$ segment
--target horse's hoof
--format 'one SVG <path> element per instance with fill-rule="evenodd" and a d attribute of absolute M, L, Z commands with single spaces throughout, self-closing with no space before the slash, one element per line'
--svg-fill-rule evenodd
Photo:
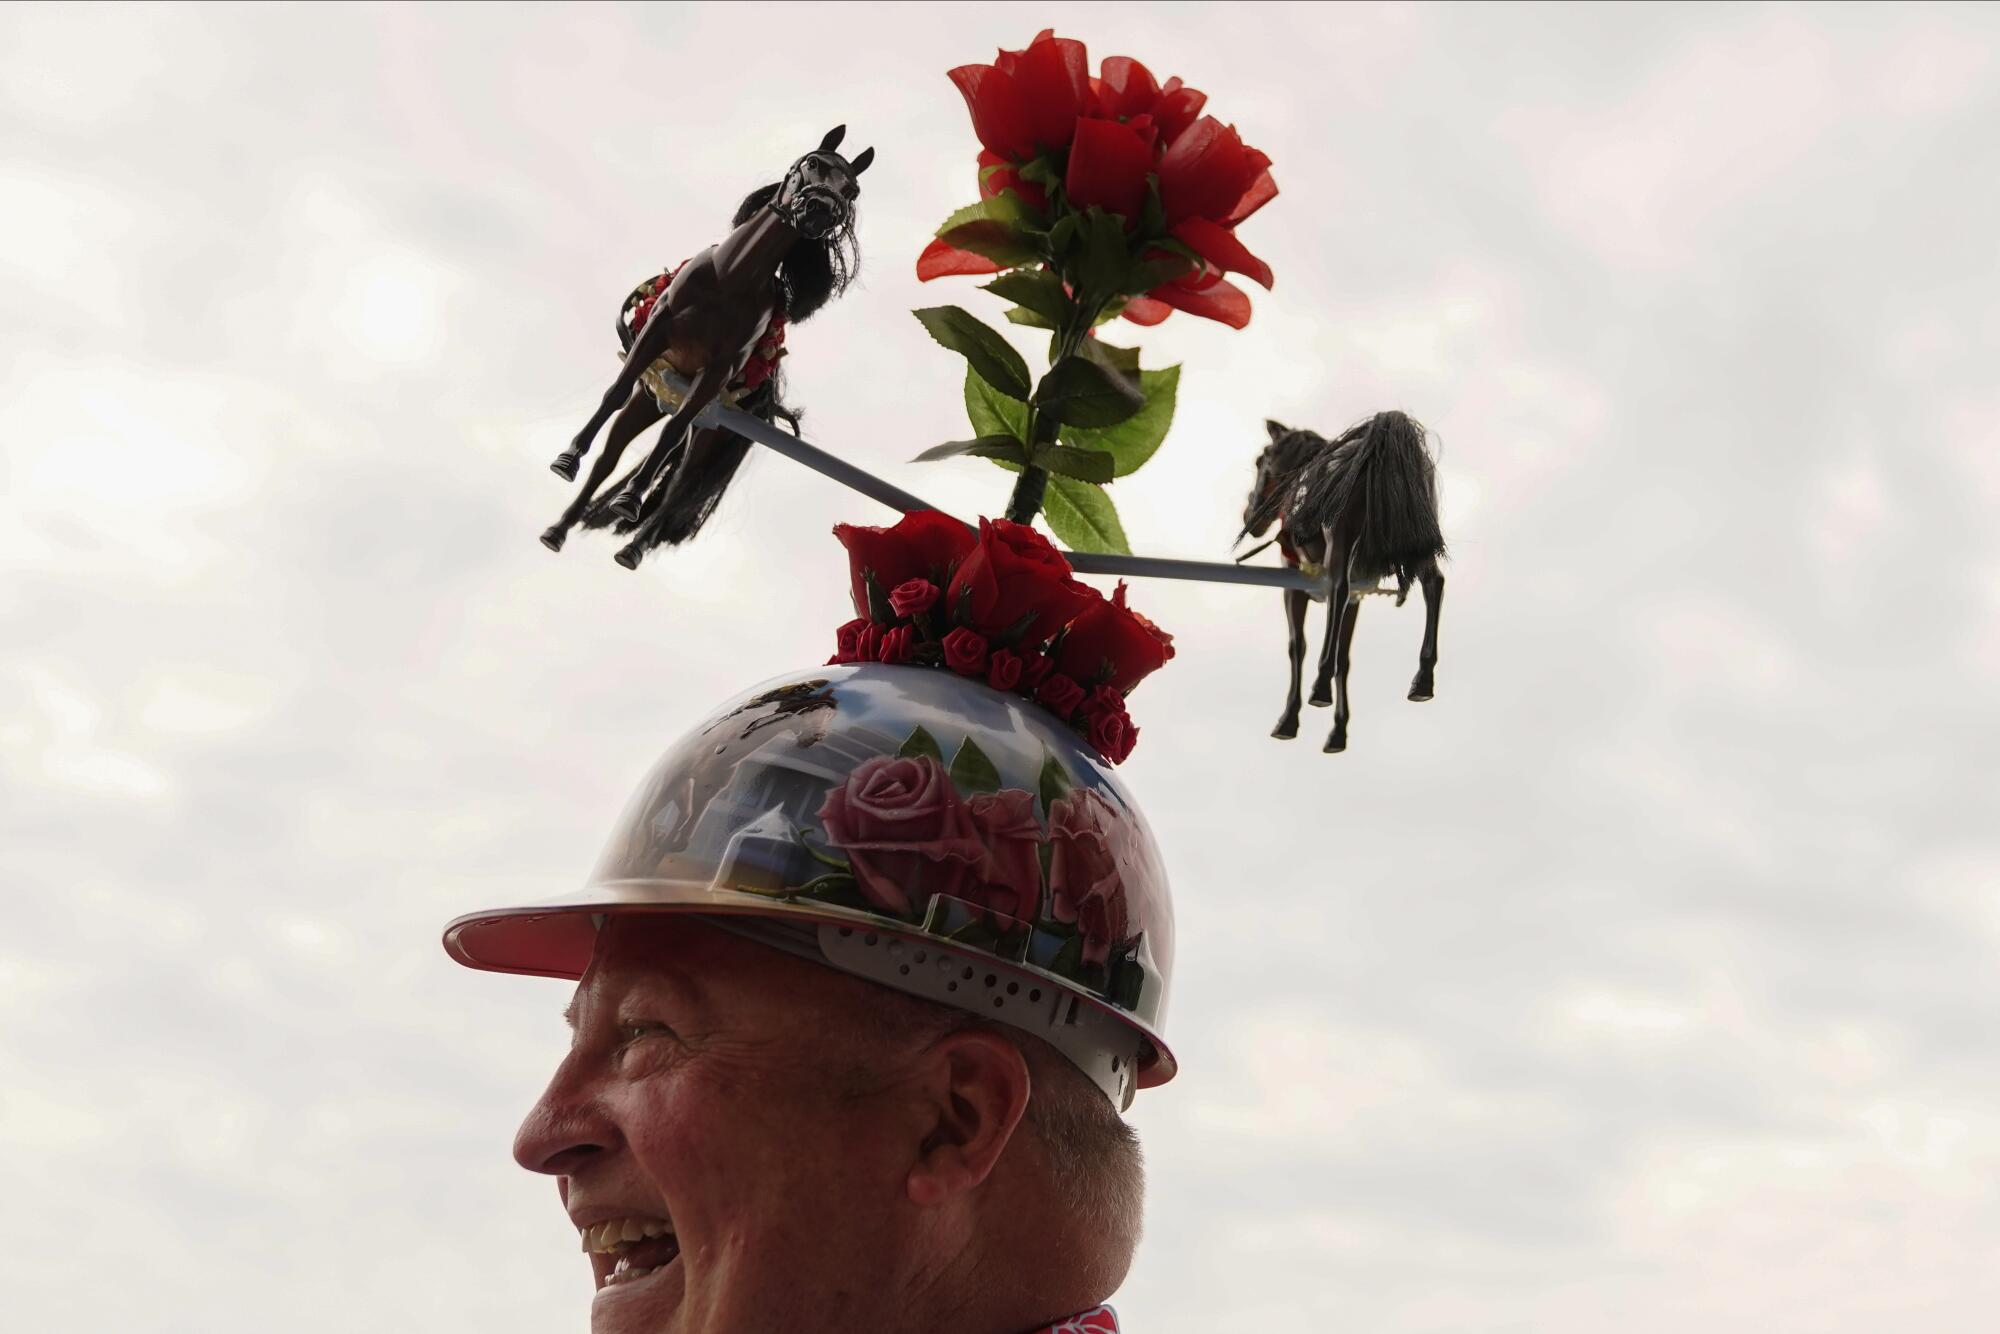
<path fill-rule="evenodd" d="M 1423 702 L 1431 700 L 1434 696 L 1434 682 L 1426 678 L 1420 677 L 1413 682 L 1407 697 L 1410 702 Z"/>
<path fill-rule="evenodd" d="M 1269 734 L 1275 739 L 1286 740 L 1295 739 L 1298 734 L 1299 726 L 1296 719 L 1282 720 Z"/>
<path fill-rule="evenodd" d="M 622 567 L 628 570 L 636 570 L 643 558 L 643 550 L 635 544 L 630 544 L 615 553 L 614 560 Z"/>
<path fill-rule="evenodd" d="M 642 498 L 636 493 L 622 490 L 608 504 L 609 512 L 620 519 L 627 521 L 637 521 Z"/>
<path fill-rule="evenodd" d="M 1307 701 L 1311 707 L 1330 707 L 1334 701 L 1330 690 L 1316 688 Z"/>
<path fill-rule="evenodd" d="M 1323 753 L 1331 754 L 1344 752 L 1347 747 L 1346 737 L 1341 733 L 1337 732 L 1329 737 L 1323 748 Z"/>
<path fill-rule="evenodd" d="M 550 465 L 551 471 L 566 481 L 574 481 L 577 473 L 580 460 L 578 455 L 572 452 L 565 452 L 557 457 Z"/>
<path fill-rule="evenodd" d="M 546 529 L 540 536 L 541 543 L 552 552 L 561 552 L 566 539 L 566 531 L 562 526 L 558 525 Z"/>

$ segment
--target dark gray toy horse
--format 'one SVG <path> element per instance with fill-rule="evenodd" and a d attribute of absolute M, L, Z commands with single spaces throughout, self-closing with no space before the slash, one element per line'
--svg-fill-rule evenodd
<path fill-rule="evenodd" d="M 1249 497 L 1240 539 L 1261 536 L 1277 522 L 1276 539 L 1288 564 L 1331 574 L 1327 632 L 1310 701 L 1315 706 L 1335 705 L 1334 725 L 1324 749 L 1333 753 L 1346 749 L 1349 712 L 1347 685 L 1352 637 L 1363 595 L 1393 591 L 1378 586 L 1383 578 L 1394 576 L 1396 605 L 1402 606 L 1414 581 L 1422 587 L 1427 624 L 1409 700 L 1423 701 L 1433 698 L 1439 614 L 1445 581 L 1437 565 L 1446 548 L 1439 526 L 1435 463 L 1422 426 L 1400 411 L 1387 411 L 1354 426 L 1333 440 L 1267 420 L 1269 443 L 1259 456 L 1256 484 Z M 1292 677 L 1285 710 L 1272 736 L 1290 740 L 1298 733 L 1307 592 L 1285 591 Z"/>

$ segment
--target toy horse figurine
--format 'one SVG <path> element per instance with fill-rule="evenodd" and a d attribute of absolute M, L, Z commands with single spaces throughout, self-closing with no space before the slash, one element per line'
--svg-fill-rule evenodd
<path fill-rule="evenodd" d="M 1394 574 L 1396 605 L 1402 606 L 1413 580 L 1421 584 L 1426 610 L 1426 628 L 1409 700 L 1424 701 L 1433 698 L 1438 619 L 1445 581 L 1437 566 L 1445 548 L 1439 525 L 1435 465 L 1422 427 L 1402 412 L 1388 410 L 1353 427 L 1331 442 L 1312 432 L 1266 421 L 1270 442 L 1259 457 L 1257 479 L 1246 509 L 1242 537 L 1262 536 L 1276 520 L 1280 547 L 1288 564 L 1331 573 L 1327 629 L 1310 703 L 1335 706 L 1334 724 L 1324 751 L 1344 751 L 1349 717 L 1347 685 L 1351 644 L 1362 596 L 1372 592 L 1388 593 L 1379 580 Z M 1292 676 L 1286 708 L 1272 735 L 1285 740 L 1298 735 L 1307 592 L 1285 591 Z"/>
<path fill-rule="evenodd" d="M 780 404 L 776 371 L 785 326 L 808 318 L 844 289 L 854 275 L 854 210 L 859 176 L 874 159 L 872 147 L 849 161 L 836 152 L 845 128 L 837 126 L 814 151 L 795 161 L 781 182 L 760 188 L 741 201 L 729 235 L 671 272 L 641 285 L 621 310 L 618 329 L 625 346 L 624 365 L 583 429 L 550 467 L 570 481 L 604 423 L 617 413 L 603 451 L 580 493 L 540 540 L 559 552 L 571 526 L 615 526 L 633 539 L 615 555 L 619 565 L 635 569 L 649 548 L 692 538 L 713 511 L 749 448 L 747 439 L 722 429 L 692 430 L 695 417 L 718 398 L 767 419 L 797 419 Z M 622 479 L 608 501 L 592 501 L 629 444 L 665 416 L 668 422 L 645 461 Z M 684 398 L 660 375 L 665 370 L 689 378 Z"/>

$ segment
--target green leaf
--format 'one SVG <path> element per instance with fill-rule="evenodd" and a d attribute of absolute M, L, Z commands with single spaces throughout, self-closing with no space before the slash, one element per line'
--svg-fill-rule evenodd
<path fill-rule="evenodd" d="M 1114 505 L 1102 488 L 1091 483 L 1059 475 L 1050 475 L 1044 502 L 1044 514 L 1053 533 L 1072 550 L 1089 552 L 1132 554 Z"/>
<path fill-rule="evenodd" d="M 1150 239 L 1163 236 L 1167 230 L 1164 211 L 1160 198 L 1158 178 L 1156 174 L 1148 176 L 1148 191 L 1137 222 L 1138 236 Z"/>
<path fill-rule="evenodd" d="M 1182 252 L 1187 249 L 1174 242 L 1160 242 L 1174 252 L 1134 261 L 1124 282 L 1124 290 L 1132 295 L 1146 293 L 1164 284 L 1189 275 L 1200 267 L 1200 261 Z"/>
<path fill-rule="evenodd" d="M 1062 181 L 1056 172 L 1051 157 L 1046 152 L 1021 165 L 1016 174 L 1024 181 L 1045 186 L 1061 187 Z"/>
<path fill-rule="evenodd" d="M 954 212 L 938 229 L 936 235 L 951 246 L 977 254 L 1009 267 L 1038 262 L 1043 257 L 1032 233 L 1040 219 L 1011 189 L 1001 192 Z"/>
<path fill-rule="evenodd" d="M 1114 462 L 1114 476 L 1127 476 L 1149 460 L 1165 439 L 1175 413 L 1180 367 L 1175 366 L 1159 370 L 1140 371 L 1138 383 L 1146 401 L 1138 412 L 1113 426 L 1096 429 L 1068 426 L 1062 428 L 1060 438 L 1066 444 L 1085 449 L 1110 453 Z"/>
<path fill-rule="evenodd" d="M 1003 274 L 981 288 L 1044 317 L 1053 323 L 1062 317 L 1069 300 L 1060 278 L 1052 269 L 1017 269 Z"/>
<path fill-rule="evenodd" d="M 943 763 L 943 758 L 940 746 L 932 734 L 924 727 L 916 726 L 899 750 L 897 755 L 902 758 L 911 758 L 926 755 Z"/>
<path fill-rule="evenodd" d="M 1035 388 L 1034 405 L 1049 418 L 1062 424 L 1093 428 L 1109 427 L 1134 415 L 1145 403 L 1137 386 L 1082 356 L 1069 356 L 1055 363 Z"/>
<path fill-rule="evenodd" d="M 1059 260 L 1074 246 L 1082 229 L 1080 216 L 1071 212 L 1062 215 L 1050 230 L 1048 240 L 1051 254 Z"/>
<path fill-rule="evenodd" d="M 1049 330 L 1054 330 L 1056 326 L 1049 318 L 1025 307 L 1015 306 L 1008 309 L 1005 313 L 1007 318 L 1015 324 Z"/>
<path fill-rule="evenodd" d="M 1052 812 L 1054 804 L 1073 788 L 1074 784 L 1067 771 L 1052 753 L 1045 752 L 1045 760 L 1040 772 L 1038 783 L 1038 791 L 1045 813 Z"/>
<path fill-rule="evenodd" d="M 967 454 L 984 457 L 1001 457 L 1019 460 L 1025 457 L 1023 447 L 1011 434 L 996 434 L 969 440 L 955 441 L 930 448 L 917 455 L 913 461 L 935 461 Z"/>
<path fill-rule="evenodd" d="M 982 438 L 1005 435 L 1025 444 L 1027 440 L 1027 408 L 1025 402 L 1015 400 L 996 390 L 972 370 L 968 368 L 963 394 L 968 419 L 975 432 Z"/>
<path fill-rule="evenodd" d="M 954 784 L 961 793 L 988 793 L 998 791 L 1001 786 L 1001 777 L 992 760 L 969 736 L 961 746 L 951 763 L 949 772 Z"/>
<path fill-rule="evenodd" d="M 1139 349 L 1121 347 L 1105 343 L 1096 337 L 1089 337 L 1082 340 L 1080 353 L 1108 371 L 1132 377 L 1139 375 Z"/>
<path fill-rule="evenodd" d="M 1025 402 L 1030 388 L 1028 369 L 1021 355 L 997 332 L 960 307 L 944 306 L 919 309 L 913 313 L 937 343 L 965 357 L 974 371 L 991 386 L 1012 398 Z"/>
<path fill-rule="evenodd" d="M 1069 271 L 1073 286 L 1088 297 L 1103 301 L 1128 292 L 1127 277 L 1133 266 L 1130 243 L 1120 217 L 1093 205 L 1084 215 L 1080 230 L 1082 241 L 1080 256 Z"/>
<path fill-rule="evenodd" d="M 1075 478 L 1083 481 L 1101 484 L 1111 481 L 1115 474 L 1114 460 L 1108 452 L 1097 450 L 1086 450 L 1059 446 L 1038 451 L 1034 457 L 1035 464 L 1054 474 Z"/>

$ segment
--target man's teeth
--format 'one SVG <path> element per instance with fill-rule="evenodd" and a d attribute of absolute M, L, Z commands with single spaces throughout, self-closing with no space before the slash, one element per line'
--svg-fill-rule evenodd
<path fill-rule="evenodd" d="M 611 1253 L 631 1244 L 644 1240 L 674 1235 L 672 1227 L 663 1220 L 643 1218 L 624 1218 L 606 1221 L 581 1230 L 582 1250 L 592 1253 Z"/>

